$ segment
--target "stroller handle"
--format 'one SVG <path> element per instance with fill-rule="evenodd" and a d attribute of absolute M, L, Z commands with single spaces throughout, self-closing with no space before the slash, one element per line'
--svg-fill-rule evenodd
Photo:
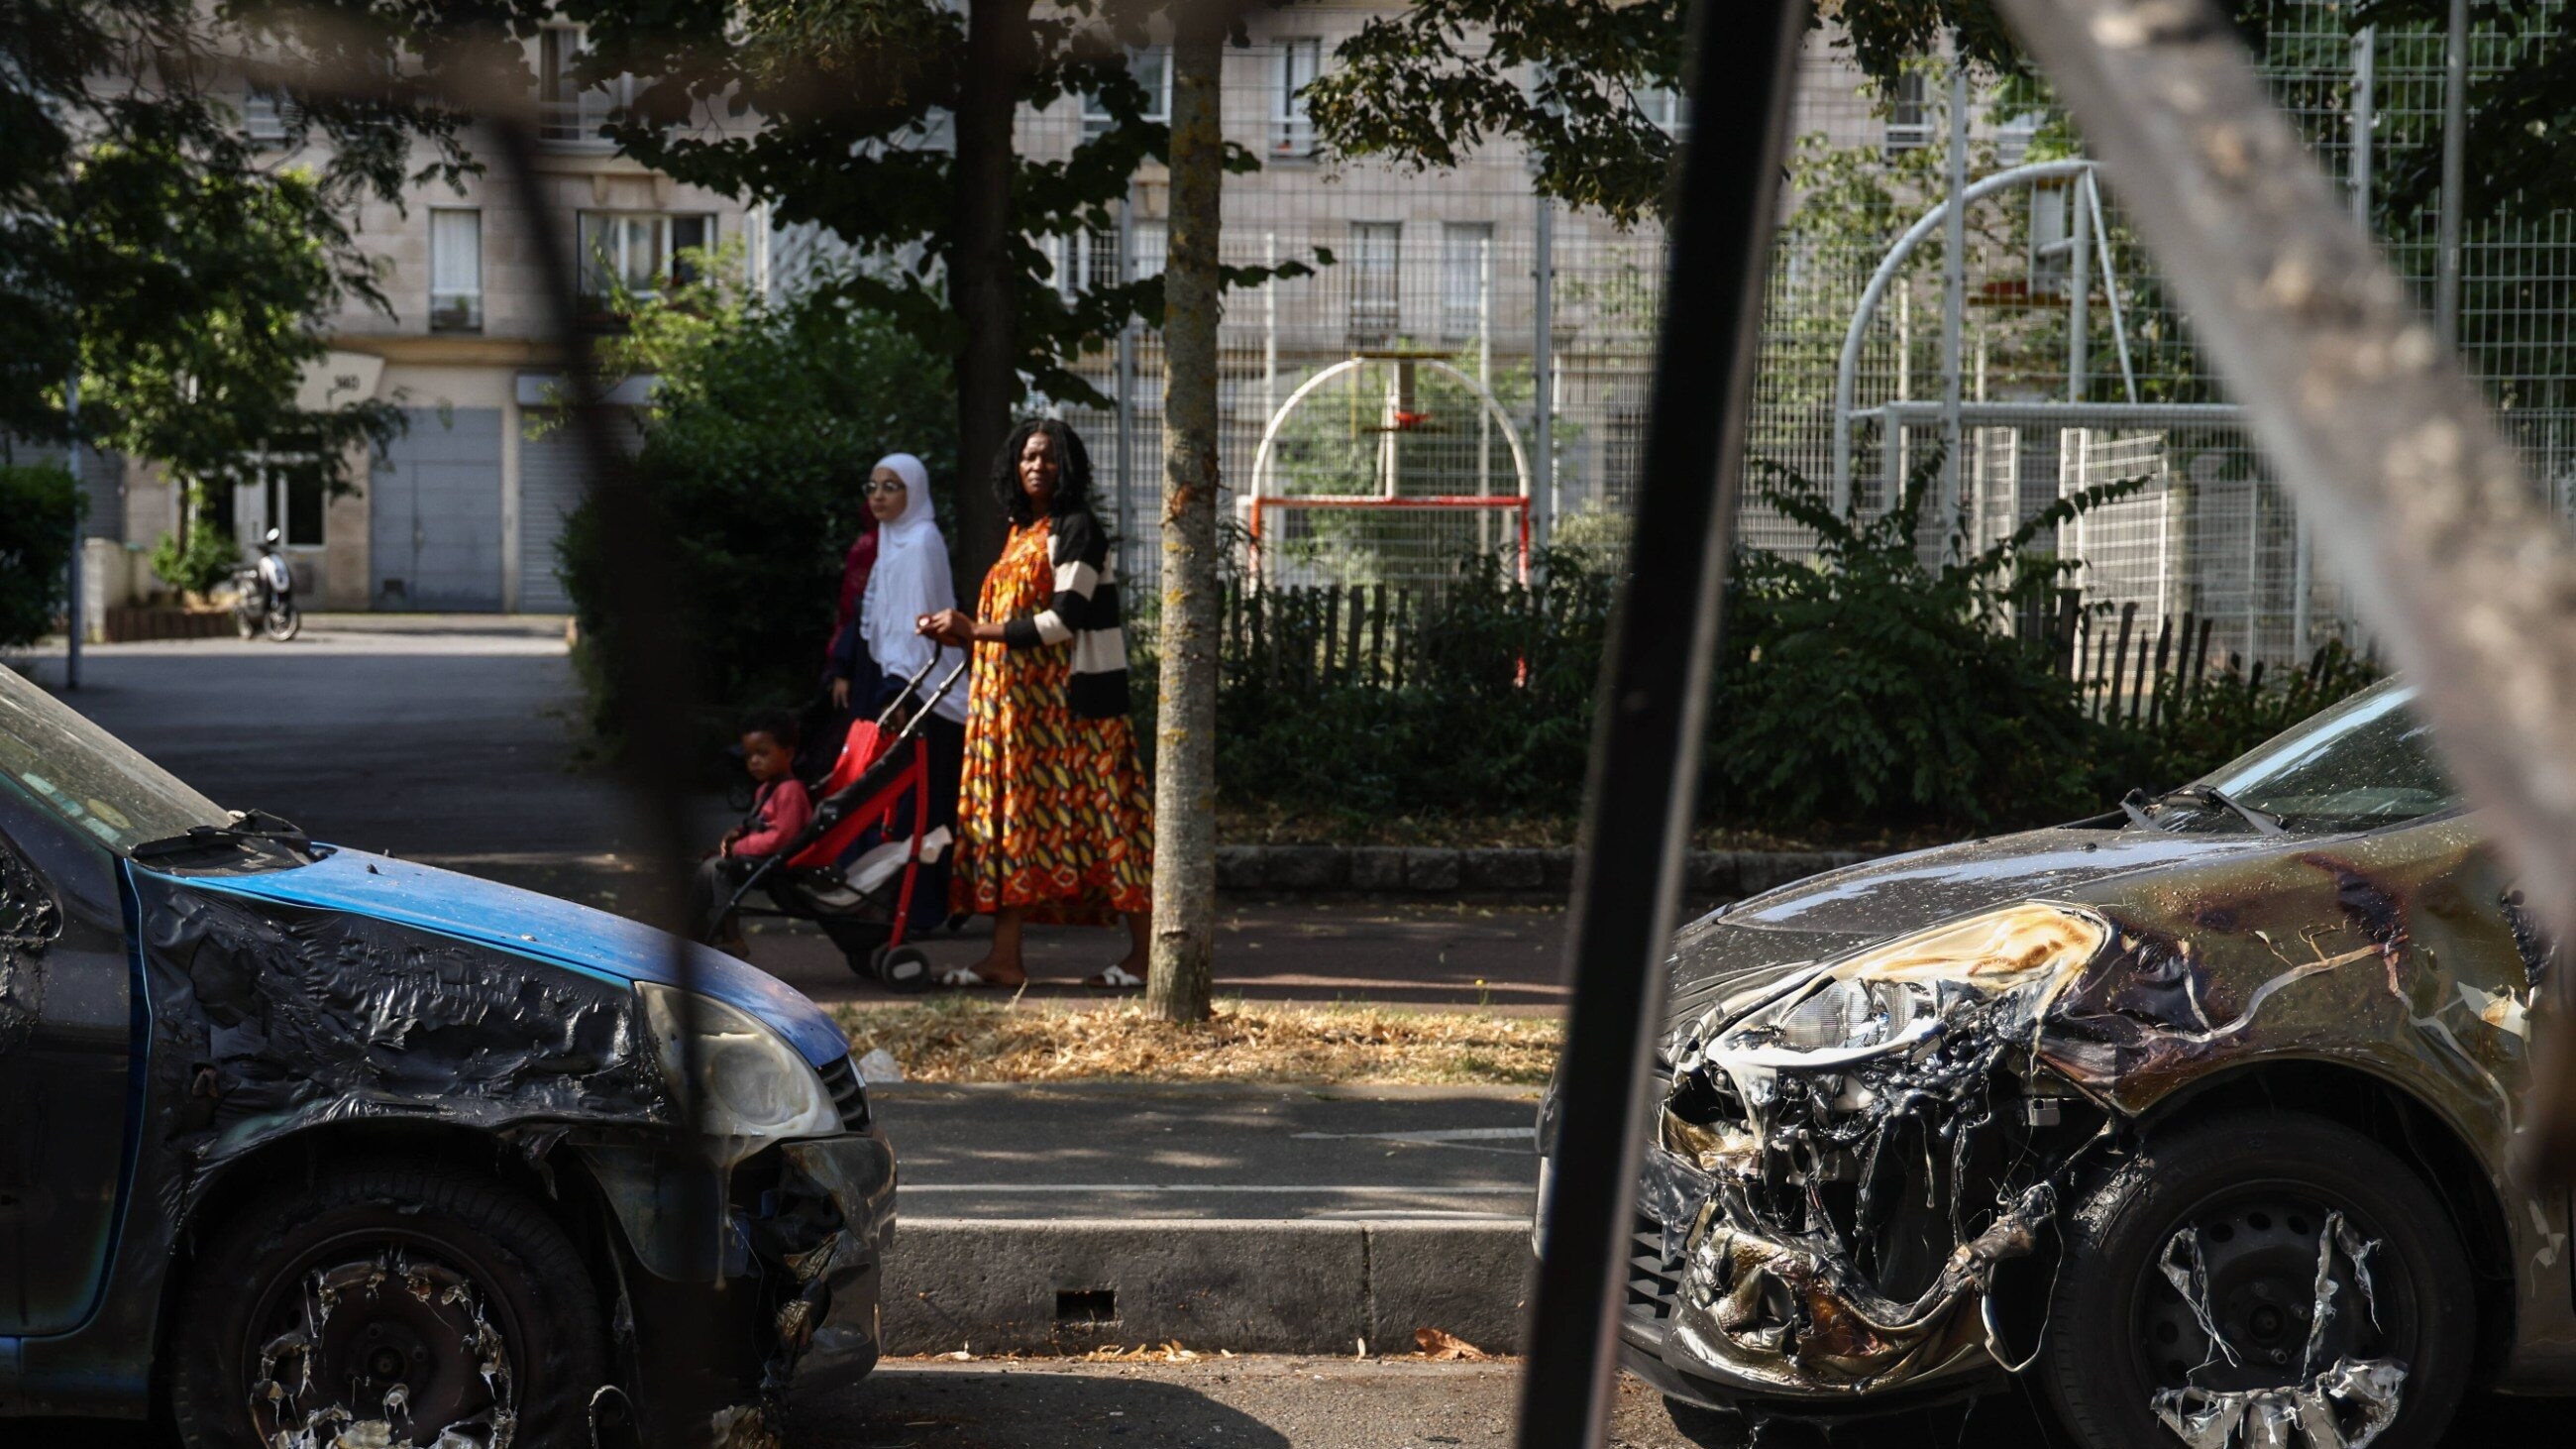
<path fill-rule="evenodd" d="M 972 656 L 961 650 L 961 660 L 924 696 L 922 685 L 938 666 L 947 651 L 946 646 L 934 646 L 928 659 L 903 682 L 903 686 L 887 704 L 875 721 L 880 729 L 887 728 L 899 712 L 918 697 L 921 703 L 901 733 L 908 738 L 913 731 L 913 722 L 940 704 L 968 669 Z"/>

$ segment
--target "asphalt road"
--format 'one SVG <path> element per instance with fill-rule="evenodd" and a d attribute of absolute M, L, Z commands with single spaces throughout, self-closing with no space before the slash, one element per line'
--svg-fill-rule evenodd
<path fill-rule="evenodd" d="M 873 1100 L 902 1161 L 904 1210 L 908 1215 L 983 1218 L 1138 1217 L 1275 1218 L 1459 1217 L 1527 1219 L 1533 1207 L 1535 1164 L 1530 1135 L 1537 1094 L 1529 1089 L 1493 1089 L 1079 1083 L 999 1086 L 905 1085 L 878 1089 Z"/>

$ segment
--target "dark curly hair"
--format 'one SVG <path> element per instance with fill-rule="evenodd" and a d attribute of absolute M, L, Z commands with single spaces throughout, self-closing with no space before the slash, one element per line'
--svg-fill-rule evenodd
<path fill-rule="evenodd" d="M 1049 513 L 1057 516 L 1089 510 L 1091 467 L 1086 448 L 1075 431 L 1060 419 L 1040 418 L 1025 421 L 1013 430 L 996 458 L 993 471 L 993 487 L 1013 526 L 1025 527 L 1034 521 L 1034 511 L 1018 479 L 1018 461 L 1029 437 L 1043 432 L 1053 440 L 1059 471 Z"/>
<path fill-rule="evenodd" d="M 795 715 L 783 709 L 769 708 L 752 711 L 740 722 L 739 733 L 744 736 L 765 735 L 782 748 L 792 752 L 801 744 L 801 726 Z"/>

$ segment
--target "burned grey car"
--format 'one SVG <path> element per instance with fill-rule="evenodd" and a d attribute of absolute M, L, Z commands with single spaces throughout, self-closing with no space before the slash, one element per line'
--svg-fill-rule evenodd
<path fill-rule="evenodd" d="M 2576 1314 L 2568 1200 L 2517 1178 L 2512 1149 L 2550 950 L 2440 769 L 2401 683 L 2359 694 L 2194 785 L 2068 826 L 1924 851 L 1830 873 L 1718 911 L 1679 934 L 1623 1322 L 1626 1365 L 1675 1398 L 1755 1415 L 1851 1416 L 1995 1390 L 2024 1375 L 2080 1443 L 2103 1447 L 2433 1445 L 2470 1386 L 2539 1393 L 2576 1389 Z"/>
<path fill-rule="evenodd" d="M 169 1417 L 190 1449 L 424 1445 L 476 1449 L 637 1442 L 771 1443 L 783 1394 L 801 1370 L 867 1371 L 878 1355 L 877 1278 L 893 1224 L 894 1164 L 834 1023 L 810 1001 L 745 964 L 705 951 L 694 960 L 695 1002 L 681 997 L 668 937 L 562 901 L 308 840 L 280 821 L 224 811 L 7 671 L 0 670 L 0 1416 Z M 693 1061 L 703 1102 L 695 1125 L 683 1120 L 680 1072 Z"/>

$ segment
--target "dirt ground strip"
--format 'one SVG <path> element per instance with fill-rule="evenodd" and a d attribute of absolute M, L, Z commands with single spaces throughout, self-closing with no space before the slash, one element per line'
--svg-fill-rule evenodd
<path fill-rule="evenodd" d="M 908 1080 L 927 1082 L 1015 1082 L 1110 1078 L 1163 1082 L 1220 1080 L 1388 1085 L 1541 1085 L 1549 1078 L 1562 1036 L 1555 1019 L 1485 1013 L 1220 1001 L 1210 1022 L 1184 1025 L 1149 1017 L 1131 1001 L 1085 1009 L 1032 1001 L 947 997 L 900 1005 L 842 1006 L 836 1012 L 858 1053 L 881 1049 L 893 1055 Z"/>

